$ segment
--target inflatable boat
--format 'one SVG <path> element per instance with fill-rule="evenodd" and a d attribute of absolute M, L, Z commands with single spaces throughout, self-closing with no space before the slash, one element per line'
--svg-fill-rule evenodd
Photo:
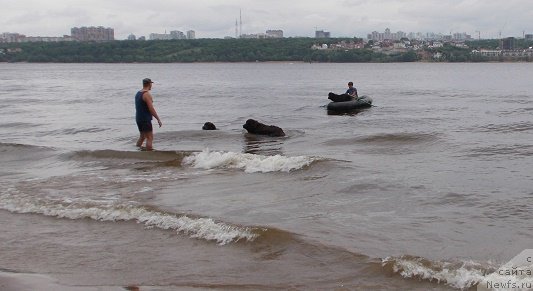
<path fill-rule="evenodd" d="M 338 111 L 336 112 L 343 111 L 348 111 L 363 108 L 367 108 L 372 106 L 372 100 L 369 96 L 365 95 L 355 98 L 353 100 L 337 102 L 330 102 L 327 106 L 327 110 L 330 111 Z"/>

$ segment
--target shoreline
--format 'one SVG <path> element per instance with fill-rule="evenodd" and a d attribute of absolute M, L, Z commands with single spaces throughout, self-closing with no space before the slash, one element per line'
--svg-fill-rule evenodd
<path fill-rule="evenodd" d="M 312 64 L 393 64 L 414 63 L 437 64 L 475 64 L 488 63 L 492 64 L 497 63 L 507 64 L 520 63 L 533 63 L 533 61 L 499 61 L 495 60 L 487 61 L 479 61 L 475 62 L 471 61 L 460 62 L 440 61 L 433 61 L 423 60 L 408 62 L 321 62 L 313 61 L 311 62 L 298 60 L 296 61 L 238 61 L 234 62 L 220 61 L 207 62 L 203 61 L 195 62 L 38 62 L 20 61 L 16 62 L 0 61 L 0 64 L 252 64 L 256 63 L 273 64 L 301 64 L 305 63 Z"/>
<path fill-rule="evenodd" d="M 108 291 L 140 290 L 139 287 L 98 286 L 73 286 L 60 284 L 55 278 L 43 274 L 25 273 L 21 273 L 3 270 L 0 273 L 0 290 L 5 291 L 35 290 L 46 291 L 54 291 L 58 290 L 71 291 L 89 291 L 110 290 Z"/>

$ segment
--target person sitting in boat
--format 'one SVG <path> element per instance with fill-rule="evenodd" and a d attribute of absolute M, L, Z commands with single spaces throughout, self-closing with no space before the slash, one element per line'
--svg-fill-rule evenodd
<path fill-rule="evenodd" d="M 358 98 L 358 95 L 357 90 L 354 86 L 353 88 L 353 82 L 350 81 L 348 84 L 348 88 L 345 94 L 352 96 L 354 98 Z"/>

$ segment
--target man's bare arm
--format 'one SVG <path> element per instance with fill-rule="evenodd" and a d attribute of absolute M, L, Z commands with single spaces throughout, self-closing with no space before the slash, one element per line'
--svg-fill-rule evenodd
<path fill-rule="evenodd" d="M 143 96 L 143 98 L 146 103 L 151 114 L 155 117 L 158 122 L 160 128 L 162 125 L 162 123 L 153 105 L 153 100 L 151 95 L 150 92 L 146 92 Z"/>

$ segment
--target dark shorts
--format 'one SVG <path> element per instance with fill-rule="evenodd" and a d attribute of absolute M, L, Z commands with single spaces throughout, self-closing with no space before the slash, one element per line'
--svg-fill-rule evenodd
<path fill-rule="evenodd" d="M 139 132 L 152 132 L 153 130 L 151 121 L 137 121 L 137 124 Z"/>

